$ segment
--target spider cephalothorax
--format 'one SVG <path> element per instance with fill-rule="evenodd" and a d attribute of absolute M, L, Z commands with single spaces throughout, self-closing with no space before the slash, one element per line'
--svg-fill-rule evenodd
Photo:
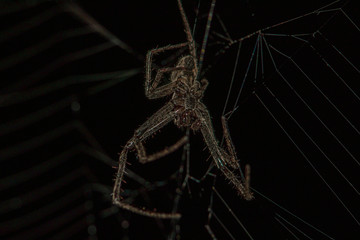
<path fill-rule="evenodd" d="M 171 95 L 171 99 L 136 130 L 133 136 L 127 143 L 120 154 L 118 171 L 113 192 L 113 203 L 123 208 L 139 214 L 161 218 L 179 218 L 181 214 L 175 213 L 158 213 L 137 208 L 120 200 L 121 183 L 124 175 L 128 151 L 135 149 L 137 153 L 140 163 L 144 163 L 156 160 L 176 150 L 188 141 L 187 135 L 171 146 L 151 155 L 147 155 L 143 142 L 163 127 L 172 121 L 180 128 L 190 128 L 195 131 L 199 129 L 214 161 L 216 166 L 220 169 L 223 174 L 233 185 L 241 196 L 248 200 L 253 198 L 249 188 L 249 167 L 246 168 L 245 178 L 240 178 L 232 171 L 240 169 L 235 152 L 226 124 L 226 119 L 222 116 L 222 123 L 227 151 L 219 146 L 214 133 L 209 112 L 201 100 L 208 83 L 205 79 L 198 81 L 198 70 L 196 52 L 194 41 L 180 0 L 178 0 L 178 4 L 185 28 L 185 32 L 187 36 L 187 42 L 154 49 L 149 51 L 147 55 L 146 62 L 145 95 L 150 99 L 160 98 Z M 167 50 L 183 48 L 188 47 L 190 54 L 180 58 L 176 66 L 157 69 L 155 79 L 152 75 L 153 56 Z M 171 73 L 169 83 L 159 84 L 163 81 L 165 73 Z"/>

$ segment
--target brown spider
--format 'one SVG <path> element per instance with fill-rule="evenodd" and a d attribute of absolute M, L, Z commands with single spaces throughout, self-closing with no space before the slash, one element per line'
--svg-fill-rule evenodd
<path fill-rule="evenodd" d="M 146 69 L 145 92 L 146 96 L 150 99 L 161 98 L 172 94 L 171 100 L 155 113 L 136 130 L 133 136 L 127 143 L 120 154 L 118 172 L 115 181 L 113 193 L 113 203 L 123 208 L 142 215 L 160 218 L 179 218 L 181 215 L 177 213 L 161 213 L 137 208 L 120 200 L 121 184 L 127 159 L 127 154 L 129 150 L 136 149 L 140 163 L 144 163 L 156 160 L 176 150 L 188 141 L 186 135 L 173 145 L 163 150 L 151 155 L 147 155 L 143 143 L 145 140 L 173 120 L 175 125 L 180 128 L 189 128 L 195 131 L 200 131 L 216 165 L 237 190 L 240 195 L 247 200 L 251 200 L 253 196 L 249 189 L 250 169 L 247 165 L 245 169 L 245 179 L 241 179 L 228 168 L 236 169 L 240 168 L 228 130 L 225 117 L 222 117 L 222 125 L 228 153 L 219 146 L 214 134 L 210 115 L 206 107 L 201 101 L 204 92 L 208 84 L 207 79 L 198 80 L 198 69 L 195 46 L 187 19 L 180 0 L 177 1 L 184 25 L 188 42 L 154 49 L 148 52 L 146 60 Z M 186 46 L 189 48 L 190 54 L 180 58 L 175 67 L 162 68 L 157 71 L 154 81 L 152 79 L 152 56 L 167 50 L 181 48 Z M 169 83 L 158 86 L 163 76 L 167 72 L 171 73 Z"/>

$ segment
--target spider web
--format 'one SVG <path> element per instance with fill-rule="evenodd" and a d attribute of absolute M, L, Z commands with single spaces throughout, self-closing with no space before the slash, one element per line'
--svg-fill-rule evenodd
<path fill-rule="evenodd" d="M 300 3 L 293 6 L 279 5 L 287 9 L 285 13 L 278 11 L 277 3 L 259 6 L 242 3 L 234 4 L 217 2 L 206 50 L 202 74 L 211 82 L 203 100 L 210 110 L 218 139 L 221 140 L 220 116 L 228 113 L 230 132 L 242 166 L 249 162 L 252 168 L 251 184 L 256 198 L 253 202 L 242 201 L 213 166 L 200 135 L 182 131 L 170 125 L 146 143 L 147 150 L 155 152 L 180 138 L 185 132 L 190 136 L 190 142 L 184 149 L 153 163 L 142 166 L 136 162 L 135 156 L 130 156 L 123 196 L 128 202 L 151 209 L 180 212 L 183 217 L 178 221 L 144 218 L 112 206 L 110 197 L 118 152 L 140 124 L 163 104 L 165 100 L 153 101 L 146 100 L 143 93 L 143 55 L 151 48 L 182 42 L 185 38 L 176 3 L 160 1 L 139 7 L 128 3 L 109 2 L 110 8 L 80 1 L 78 5 L 66 2 L 30 1 L 18 1 L 10 3 L 2 3 L 0 14 L 1 22 L 0 47 L 3 56 L 0 60 L 1 82 L 0 160 L 1 164 L 0 190 L 1 194 L 1 237 L 7 239 L 79 239 L 83 238 L 98 239 L 251 239 L 355 239 L 359 232 L 359 210 L 357 173 L 359 167 L 357 142 L 359 138 L 359 119 L 355 109 L 359 106 L 359 86 L 356 81 L 359 76 L 359 51 L 356 44 L 360 34 L 356 10 L 352 1 L 325 2 L 310 6 Z M 192 26 L 196 19 L 195 40 L 201 44 L 207 22 L 210 5 L 204 1 L 199 3 L 183 3 Z M 169 55 L 161 64 L 172 64 L 182 52 Z M 161 9 L 169 9 L 159 19 L 153 17 Z"/>

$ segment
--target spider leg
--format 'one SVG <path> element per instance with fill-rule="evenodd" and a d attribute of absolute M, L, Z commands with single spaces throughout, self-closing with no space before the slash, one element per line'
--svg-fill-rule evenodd
<path fill-rule="evenodd" d="M 173 120 L 176 113 L 174 110 L 174 106 L 172 102 L 168 102 L 167 104 L 160 109 L 154 114 L 138 128 L 135 132 L 133 137 L 129 140 L 120 154 L 119 158 L 119 162 L 118 173 L 117 171 L 113 192 L 113 203 L 118 206 L 122 208 L 133 212 L 142 215 L 151 217 L 167 219 L 172 218 L 179 218 L 182 216 L 177 213 L 167 213 L 155 212 L 144 209 L 138 208 L 122 201 L 120 196 L 121 190 L 121 185 L 126 168 L 127 157 L 128 151 L 135 148 L 144 141 L 151 136 L 157 131 Z M 180 145 L 174 147 L 173 146 L 169 148 L 170 151 L 174 151 L 174 148 L 182 146 L 181 145 L 187 139 L 183 139 L 174 145 Z"/>
<path fill-rule="evenodd" d="M 249 200 L 253 199 L 253 196 L 250 190 L 250 185 L 249 187 L 250 179 L 250 168 L 247 166 L 245 170 L 245 179 L 244 181 L 232 171 L 227 167 L 229 166 L 234 167 L 235 152 L 234 149 L 230 150 L 230 154 L 228 154 L 219 146 L 215 136 L 211 121 L 210 115 L 205 105 L 201 104 L 199 107 L 198 116 L 201 120 L 202 123 L 200 129 L 203 136 L 205 142 L 214 160 L 216 165 L 221 171 L 224 175 L 234 186 L 238 191 L 238 192 L 244 199 Z M 228 133 L 223 133 L 228 136 L 228 140 L 230 139 Z M 238 169 L 241 167 L 237 164 L 236 167 Z"/>
<path fill-rule="evenodd" d="M 160 151 L 150 155 L 147 155 L 146 152 L 145 148 L 142 143 L 143 142 L 137 142 L 135 145 L 138 154 L 139 160 L 141 163 L 145 163 L 153 161 L 163 157 L 177 150 L 178 149 L 188 141 L 188 138 L 185 136 L 169 147 L 167 147 L 164 149 Z"/>
<path fill-rule="evenodd" d="M 160 129 L 168 123 L 173 120 L 176 113 L 176 111 L 173 111 L 174 106 L 172 102 L 169 102 L 163 107 L 154 114 L 144 123 L 135 131 L 133 138 L 129 140 L 127 146 L 136 148 L 140 163 L 144 163 L 153 161 L 162 157 L 175 151 L 180 147 L 187 141 L 186 135 L 177 142 L 171 146 L 151 155 L 147 156 L 145 149 L 142 142 L 146 140 L 150 136 Z"/>
<path fill-rule="evenodd" d="M 201 90 L 203 93 L 206 89 L 209 83 L 207 79 L 202 79 L 201 81 L 202 87 L 201 85 Z"/>
<path fill-rule="evenodd" d="M 190 44 L 186 42 L 187 43 L 182 43 L 163 47 L 150 50 L 147 54 L 146 59 L 146 65 L 145 70 L 146 68 L 145 81 L 145 93 L 147 97 L 151 99 L 155 98 L 159 98 L 167 95 L 173 92 L 171 91 L 166 91 L 163 89 L 164 90 L 159 92 L 162 94 L 152 94 L 152 90 L 153 92 L 157 87 L 160 82 L 163 72 L 176 70 L 176 68 L 171 70 L 166 70 L 171 68 L 169 68 L 159 69 L 156 75 L 155 80 L 153 80 L 151 75 L 152 71 L 153 56 L 164 51 L 174 49 L 181 48 Z M 173 85 L 174 83 L 172 82 L 160 87 L 168 89 L 172 89 L 173 86 L 165 88 L 168 84 Z M 181 69 L 178 70 L 182 70 L 182 67 Z"/>
<path fill-rule="evenodd" d="M 162 86 L 158 87 L 157 87 L 161 80 L 164 73 L 168 72 L 179 71 L 187 71 L 187 69 L 183 67 L 171 67 L 169 68 L 162 68 L 158 70 L 155 79 L 151 85 L 152 86 L 145 86 L 145 95 L 150 99 L 154 99 L 166 96 L 174 92 L 174 87 L 176 87 L 177 83 L 178 82 L 171 82 Z"/>
<path fill-rule="evenodd" d="M 128 149 L 124 148 L 120 155 L 119 159 L 119 163 L 118 174 L 117 172 L 114 188 L 112 197 L 113 203 L 114 204 L 122 208 L 138 214 L 140 215 L 157 218 L 166 219 L 177 219 L 181 217 L 181 214 L 177 213 L 171 213 L 155 212 L 144 209 L 141 209 L 124 202 L 120 199 L 121 185 L 121 184 L 125 170 L 125 165 L 126 165 Z"/>
<path fill-rule="evenodd" d="M 175 118 L 176 111 L 174 111 L 174 104 L 170 101 L 167 103 L 156 112 L 144 122 L 141 126 L 136 129 L 134 134 L 133 137 L 129 140 L 127 145 L 131 145 L 131 148 L 135 147 L 134 146 L 135 141 L 144 141 L 149 137 L 166 125 Z"/>
<path fill-rule="evenodd" d="M 196 51 L 195 42 L 192 35 L 189 23 L 186 16 L 185 12 L 183 8 L 181 0 L 178 0 L 178 5 L 183 22 L 187 39 L 190 44 L 189 45 L 189 49 L 192 56 L 193 56 L 195 69 L 197 73 L 197 64 L 196 59 L 197 59 L 196 55 Z"/>
<path fill-rule="evenodd" d="M 202 98 L 207 87 L 209 83 L 207 79 L 203 79 L 199 82 L 201 82 L 200 89 L 199 94 L 200 92 L 200 96 L 198 97 Z"/>
<path fill-rule="evenodd" d="M 221 119 L 222 123 L 223 133 L 225 140 L 226 145 L 230 156 L 228 163 L 232 168 L 239 168 L 239 164 L 237 159 L 236 156 L 235 148 L 231 139 L 231 138 L 228 127 L 226 118 L 223 115 Z"/>

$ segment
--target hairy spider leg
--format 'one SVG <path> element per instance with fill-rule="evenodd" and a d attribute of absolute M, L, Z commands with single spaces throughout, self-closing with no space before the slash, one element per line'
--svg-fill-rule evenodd
<path fill-rule="evenodd" d="M 235 148 L 231 139 L 231 138 L 228 127 L 226 118 L 223 116 L 222 115 L 221 121 L 222 123 L 223 133 L 225 140 L 226 145 L 230 155 L 230 161 L 227 163 L 233 168 L 239 168 L 239 166 L 238 159 L 235 157 L 237 156 L 236 153 Z"/>
<path fill-rule="evenodd" d="M 145 148 L 142 143 L 143 142 L 137 142 L 135 145 L 138 154 L 139 160 L 141 163 L 145 163 L 153 161 L 163 157 L 175 151 L 185 144 L 188 140 L 187 136 L 184 136 L 174 144 L 168 147 L 166 147 L 162 150 L 150 155 L 147 155 L 146 152 Z"/>
<path fill-rule="evenodd" d="M 185 12 L 183 8 L 181 0 L 178 0 L 178 5 L 181 15 L 183 22 L 186 35 L 189 45 L 190 54 L 191 54 L 194 60 L 194 67 L 196 71 L 196 73 L 198 72 L 197 65 L 197 60 L 195 43 L 192 35 L 188 20 L 187 19 Z"/>
<path fill-rule="evenodd" d="M 123 180 L 123 176 L 125 172 L 127 159 L 128 149 L 126 148 L 124 148 L 120 154 L 119 157 L 119 161 L 118 170 L 116 175 L 115 182 L 112 195 L 113 202 L 118 201 L 118 200 L 120 196 L 121 188 L 121 184 Z"/>
<path fill-rule="evenodd" d="M 222 121 L 223 133 L 227 147 L 231 157 L 229 158 L 232 162 L 229 162 L 230 166 L 231 166 L 236 169 L 240 169 L 240 166 L 236 157 L 236 153 L 235 148 L 231 139 L 231 137 L 228 126 L 225 116 L 222 116 Z M 245 164 L 245 176 L 243 180 L 245 187 L 245 198 L 246 200 L 250 200 L 254 198 L 252 193 L 250 190 L 250 179 L 251 169 L 249 164 Z"/>
<path fill-rule="evenodd" d="M 149 137 L 169 123 L 171 121 L 173 121 L 177 112 L 174 109 L 174 104 L 170 101 L 164 106 L 155 113 L 135 131 L 133 138 L 129 140 L 127 146 L 131 147 L 135 146 L 140 162 L 143 163 L 153 161 L 166 155 L 176 150 L 188 141 L 186 135 L 174 144 L 158 152 L 151 155 L 147 156 L 145 149 L 142 143 Z"/>
<path fill-rule="evenodd" d="M 202 118 L 202 124 L 200 128 L 202 134 L 205 142 L 215 162 L 215 164 L 221 171 L 224 175 L 233 185 L 238 191 L 238 192 L 244 199 L 249 200 L 253 199 L 253 196 L 249 188 L 249 183 L 246 183 L 246 181 L 250 181 L 250 168 L 246 168 L 247 173 L 244 182 L 232 171 L 227 167 L 229 166 L 234 167 L 234 160 L 231 159 L 236 159 L 234 155 L 231 155 L 235 152 L 233 150 L 229 150 L 230 154 L 227 153 L 219 146 L 215 136 L 209 112 L 204 104 L 201 104 L 199 107 L 200 111 L 198 111 L 198 117 Z M 236 168 L 238 169 L 241 167 L 237 164 Z"/>
<path fill-rule="evenodd" d="M 182 215 L 178 213 L 167 213 L 150 211 L 145 209 L 141 209 L 124 202 L 120 200 L 121 184 L 125 170 L 126 160 L 127 162 L 127 155 L 128 151 L 125 147 L 124 149 L 121 153 L 119 159 L 119 167 L 114 187 L 113 194 L 112 199 L 113 197 L 113 204 L 114 204 L 122 208 L 138 214 L 140 215 L 157 218 L 166 219 L 179 219 Z"/>
<path fill-rule="evenodd" d="M 128 210 L 141 215 L 152 217 L 168 219 L 169 218 L 179 218 L 182 216 L 177 213 L 167 213 L 155 212 L 144 209 L 141 209 L 131 205 L 120 201 L 121 185 L 124 173 L 126 168 L 127 156 L 129 150 L 135 148 L 139 157 L 140 162 L 144 163 L 155 160 L 174 151 L 180 147 L 188 141 L 186 136 L 182 138 L 177 142 L 171 146 L 163 150 L 149 156 L 146 156 L 145 148 L 142 144 L 142 142 L 173 120 L 176 113 L 176 111 L 173 111 L 175 105 L 171 102 L 169 102 L 161 108 L 139 127 L 135 132 L 133 137 L 129 140 L 121 153 L 119 157 L 119 165 L 114 187 L 113 192 L 113 203 L 124 209 Z"/>
<path fill-rule="evenodd" d="M 173 81 L 169 83 L 162 86 L 158 87 L 157 86 L 164 73 L 168 72 L 181 71 L 185 71 L 189 70 L 184 67 L 170 67 L 168 68 L 162 68 L 158 70 L 153 84 L 146 92 L 146 97 L 150 99 L 154 99 L 163 97 L 172 94 L 174 91 L 174 89 L 178 83 L 175 81 Z"/>
<path fill-rule="evenodd" d="M 145 94 L 149 99 L 153 99 L 162 97 L 171 94 L 171 90 L 172 90 L 176 83 L 175 82 L 171 82 L 162 86 L 158 87 L 161 88 L 158 92 L 156 90 L 162 78 L 163 73 L 177 70 L 181 70 L 184 68 L 173 67 L 175 68 L 164 68 L 164 70 L 160 69 L 157 72 L 154 80 L 153 80 L 151 75 L 152 71 L 153 55 L 163 52 L 167 50 L 175 49 L 184 47 L 189 45 L 189 43 L 185 42 L 187 43 L 182 43 L 174 45 L 171 45 L 159 48 L 153 49 L 149 51 L 148 52 L 146 58 L 146 63 L 145 72 L 146 70 L 145 79 Z"/>

